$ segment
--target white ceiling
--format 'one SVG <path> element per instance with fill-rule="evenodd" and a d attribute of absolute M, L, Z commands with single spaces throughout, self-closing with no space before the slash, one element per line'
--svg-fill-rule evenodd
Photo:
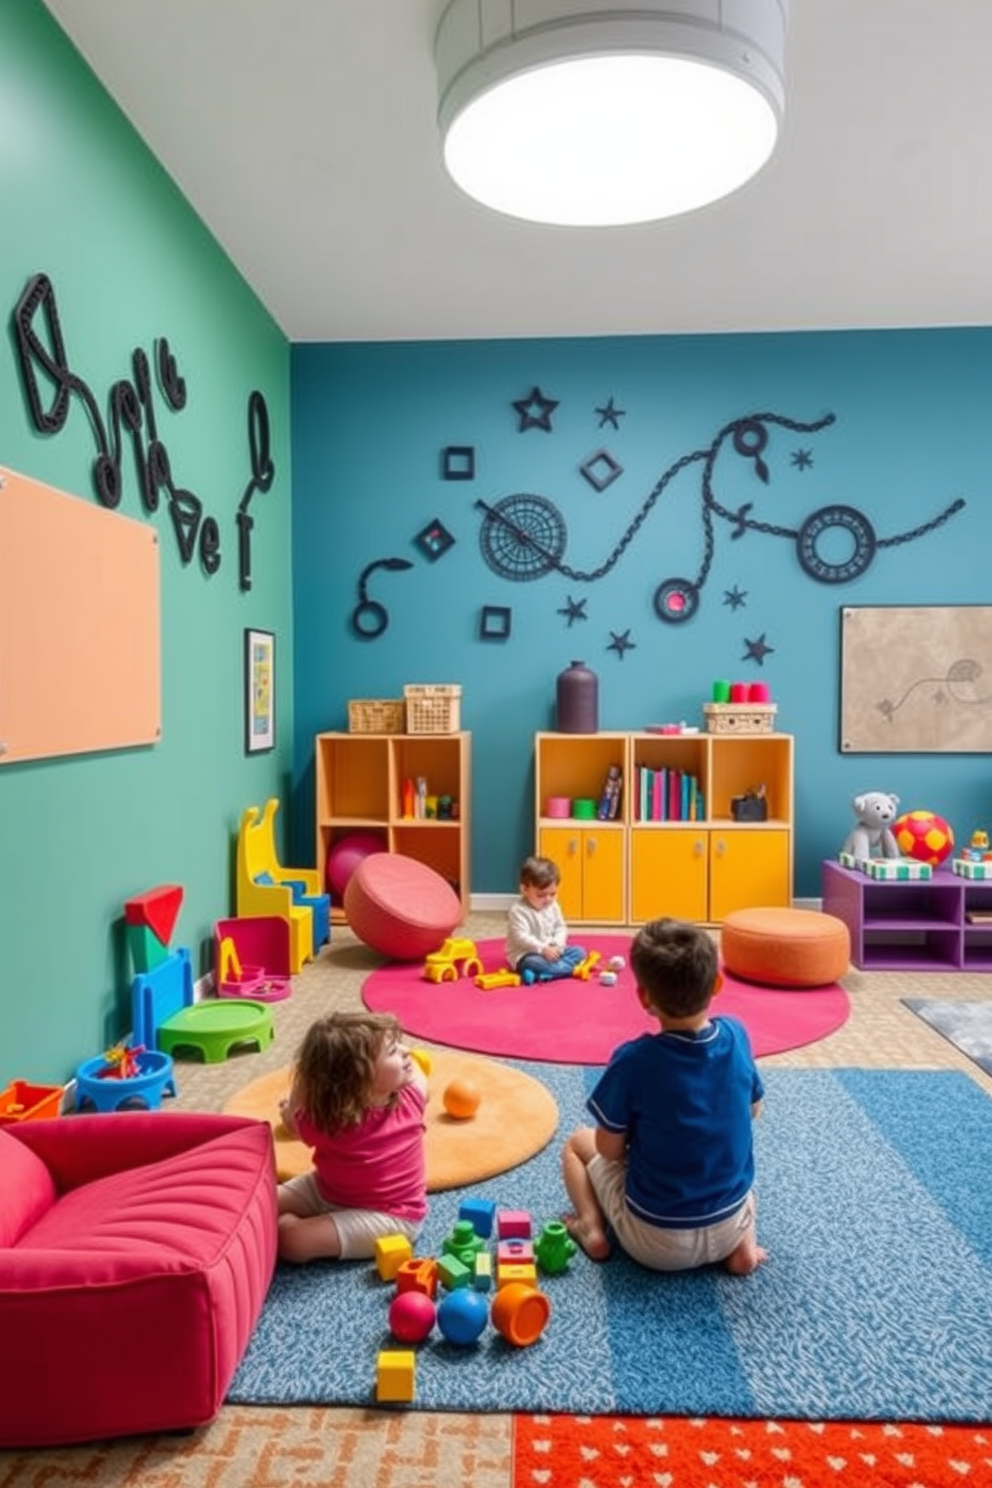
<path fill-rule="evenodd" d="M 790 0 L 786 117 L 778 152 L 762 174 L 733 198 L 682 219 L 628 229 L 560 230 L 501 219 L 463 197 L 443 174 L 436 133 L 432 38 L 443 0 L 44 0 L 288 336 L 294 341 L 473 338 L 992 323 L 992 82 L 991 0 Z"/>

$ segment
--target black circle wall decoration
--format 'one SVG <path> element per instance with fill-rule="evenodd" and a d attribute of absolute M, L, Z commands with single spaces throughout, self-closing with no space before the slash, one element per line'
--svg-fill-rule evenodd
<path fill-rule="evenodd" d="M 485 513 L 480 532 L 480 546 L 483 557 L 490 569 L 505 578 L 516 581 L 528 581 L 540 578 L 560 565 L 565 548 L 567 532 L 561 514 L 551 501 L 539 495 L 520 493 L 502 499 L 493 506 L 479 499 L 474 505 Z"/>
<path fill-rule="evenodd" d="M 797 556 L 801 567 L 811 578 L 825 584 L 844 583 L 858 577 L 867 570 L 876 552 L 877 540 L 872 524 L 861 512 L 847 505 L 836 504 L 820 508 L 806 518 L 799 530 L 796 541 Z M 850 554 L 840 562 L 832 562 L 823 557 L 818 545 L 824 535 L 836 529 L 847 534 L 853 544 Z"/>
<path fill-rule="evenodd" d="M 655 591 L 653 603 L 655 611 L 659 619 L 672 624 L 684 622 L 692 617 L 698 608 L 700 598 L 699 589 L 696 584 L 686 578 L 671 578 L 659 585 Z"/>

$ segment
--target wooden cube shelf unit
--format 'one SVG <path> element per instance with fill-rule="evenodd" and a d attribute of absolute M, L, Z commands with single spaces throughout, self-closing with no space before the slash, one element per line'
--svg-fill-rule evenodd
<path fill-rule="evenodd" d="M 315 736 L 316 822 L 316 859 L 322 882 L 326 881 L 327 860 L 335 842 L 355 831 L 380 836 L 386 849 L 424 862 L 453 885 L 467 915 L 470 897 L 470 840 L 471 736 L 468 732 L 428 735 L 323 732 Z M 403 782 L 423 777 L 430 796 L 449 796 L 457 806 L 457 816 L 448 820 L 403 817 Z M 344 921 L 343 907 L 332 898 L 332 920 Z"/>
<path fill-rule="evenodd" d="M 536 843 L 538 851 L 557 860 L 563 873 L 559 898 L 566 918 L 576 923 L 638 923 L 664 914 L 715 925 L 738 907 L 791 905 L 793 873 L 793 736 L 776 733 L 745 735 L 626 733 L 589 734 L 538 733 L 535 738 Z M 616 821 L 565 821 L 548 815 L 548 801 L 554 798 L 599 798 L 611 764 L 623 769 L 623 793 Z M 675 773 L 695 781 L 695 808 L 679 799 L 665 819 L 653 819 L 650 807 L 641 812 L 640 782 L 644 771 Z M 737 821 L 732 814 L 732 800 L 762 788 L 768 812 L 764 821 Z"/>
<path fill-rule="evenodd" d="M 864 970 L 931 971 L 992 971 L 992 922 L 970 916 L 992 915 L 992 880 L 969 880 L 939 868 L 929 880 L 879 880 L 828 859 L 822 866 L 823 910 L 845 921 L 851 936 L 851 963 Z"/>

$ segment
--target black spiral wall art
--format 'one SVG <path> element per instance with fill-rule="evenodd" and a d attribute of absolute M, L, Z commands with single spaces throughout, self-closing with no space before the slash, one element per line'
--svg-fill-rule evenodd
<path fill-rule="evenodd" d="M 700 512 L 702 555 L 694 575 L 663 578 L 654 590 L 653 605 L 658 619 L 670 624 L 684 623 L 696 613 L 713 563 L 716 519 L 728 524 L 732 542 L 752 533 L 791 541 L 802 570 L 812 579 L 823 584 L 845 584 L 865 572 L 879 551 L 920 539 L 961 511 L 967 503 L 958 497 L 927 522 L 888 537 L 878 538 L 869 519 L 852 505 L 834 504 L 815 509 L 798 527 L 756 520 L 751 500 L 729 507 L 713 491 L 715 463 L 727 445 L 767 485 L 772 477 L 765 456 L 771 426 L 804 435 L 822 432 L 836 421 L 832 412 L 814 421 L 799 421 L 774 412 L 761 412 L 727 422 L 707 447 L 685 453 L 664 471 L 610 553 L 594 568 L 581 570 L 566 563 L 567 528 L 559 509 L 538 493 L 514 493 L 494 502 L 478 499 L 474 505 L 482 514 L 479 538 L 481 555 L 489 568 L 504 579 L 517 582 L 537 580 L 553 571 L 574 582 L 592 583 L 605 576 L 619 562 L 662 495 L 674 479 L 691 466 L 700 465 Z M 824 557 L 823 538 L 837 531 L 845 533 L 851 550 L 842 563 Z M 744 603 L 744 593 L 734 588 L 724 600 L 734 608 Z M 792 462 L 805 469 L 812 463 L 812 455 L 804 448 Z"/>
<path fill-rule="evenodd" d="M 130 440 L 143 512 L 150 517 L 158 510 L 161 491 L 165 493 L 180 561 L 187 566 L 198 552 L 202 570 L 211 577 L 221 566 L 221 536 L 217 518 L 205 512 L 200 496 L 175 482 L 167 447 L 158 433 L 150 361 L 142 347 L 132 350 L 131 377 L 118 379 L 109 389 L 109 422 L 104 420 L 98 400 L 85 380 L 70 367 L 53 284 L 47 275 L 37 272 L 28 282 L 13 311 L 12 327 L 23 385 L 33 425 L 43 435 L 57 435 L 64 427 L 75 399 L 83 406 L 97 447 L 91 475 L 98 501 L 109 510 L 120 507 L 124 486 L 124 447 Z M 252 391 L 248 401 L 249 479 L 235 514 L 238 542 L 240 588 L 251 588 L 251 534 L 253 523 L 248 506 L 257 492 L 269 491 L 276 471 L 270 454 L 268 412 L 262 392 Z M 187 387 L 165 337 L 155 339 L 154 357 L 157 385 L 169 411 L 179 413 L 187 406 Z"/>

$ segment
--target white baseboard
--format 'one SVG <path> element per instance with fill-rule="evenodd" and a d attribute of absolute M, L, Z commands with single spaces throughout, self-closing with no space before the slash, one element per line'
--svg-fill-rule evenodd
<path fill-rule="evenodd" d="M 470 895 L 470 910 L 485 911 L 507 911 L 512 904 L 516 901 L 517 895 L 512 893 L 489 893 Z"/>
<path fill-rule="evenodd" d="M 473 894 L 470 899 L 470 910 L 487 911 L 506 911 L 516 900 L 517 894 L 484 893 L 482 894 Z M 818 898 L 794 898 L 793 907 L 818 910 L 822 909 L 822 900 Z"/>

